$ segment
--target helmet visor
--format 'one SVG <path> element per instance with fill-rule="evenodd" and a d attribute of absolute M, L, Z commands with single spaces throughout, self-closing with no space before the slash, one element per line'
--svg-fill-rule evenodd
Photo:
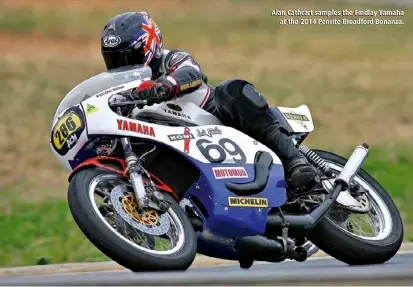
<path fill-rule="evenodd" d="M 144 56 L 143 49 L 126 49 L 122 51 L 106 51 L 102 52 L 102 55 L 104 59 L 107 70 L 115 69 L 118 68 L 130 65 L 143 64 L 144 60 Z"/>

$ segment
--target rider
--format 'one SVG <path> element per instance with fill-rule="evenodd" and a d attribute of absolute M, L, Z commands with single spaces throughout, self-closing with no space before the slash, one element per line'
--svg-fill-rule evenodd
<path fill-rule="evenodd" d="M 207 77 L 201 71 L 200 66 L 190 54 L 179 49 L 171 50 L 163 49 L 163 41 L 161 33 L 156 24 L 146 12 L 127 12 L 116 16 L 109 21 L 103 31 L 101 39 L 101 51 L 108 70 L 136 64 L 146 64 L 151 67 L 153 76 L 151 81 L 144 82 L 143 86 L 136 87 L 135 98 L 148 100 L 149 104 L 158 103 L 185 96 L 190 97 L 195 97 L 193 92 L 199 89 L 203 83 L 207 84 Z M 198 103 L 203 109 L 219 118 L 223 124 L 230 126 L 243 132 L 257 140 L 268 147 L 278 155 L 284 166 L 287 185 L 299 193 L 314 183 L 317 172 L 295 146 L 288 133 L 279 123 L 271 111 L 266 100 L 255 88 L 252 84 L 244 80 L 235 79 L 222 82 L 214 89 L 208 85 L 203 99 L 194 98 L 193 102 Z"/>

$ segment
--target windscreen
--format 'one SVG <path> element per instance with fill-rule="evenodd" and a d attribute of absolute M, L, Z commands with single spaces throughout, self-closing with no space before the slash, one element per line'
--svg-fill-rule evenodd
<path fill-rule="evenodd" d="M 64 98 L 60 104 L 55 114 L 53 121 L 55 121 L 56 117 L 63 111 L 72 106 L 79 103 L 96 94 L 112 87 L 134 81 L 140 78 L 151 77 L 152 72 L 148 66 L 142 65 L 133 65 L 101 73 L 90 78 L 84 81 L 71 90 Z"/>

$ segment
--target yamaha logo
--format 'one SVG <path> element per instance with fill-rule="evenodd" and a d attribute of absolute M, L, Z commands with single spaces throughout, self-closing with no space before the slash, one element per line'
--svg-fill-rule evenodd
<path fill-rule="evenodd" d="M 167 103 L 167 107 L 175 111 L 179 111 L 178 112 L 182 111 L 182 108 L 179 106 L 175 104 L 169 103 Z"/>
<path fill-rule="evenodd" d="M 120 44 L 121 42 L 121 38 L 117 36 L 108 36 L 104 38 L 103 42 L 103 46 L 106 47 L 114 47 Z"/>

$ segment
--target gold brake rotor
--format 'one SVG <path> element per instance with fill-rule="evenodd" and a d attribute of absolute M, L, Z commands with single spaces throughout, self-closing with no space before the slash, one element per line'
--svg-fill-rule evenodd
<path fill-rule="evenodd" d="M 125 195 L 122 199 L 122 203 L 125 210 L 129 215 L 139 223 L 152 226 L 157 224 L 159 221 L 159 216 L 157 212 L 153 210 L 146 210 L 144 214 L 142 215 L 137 212 L 137 207 L 136 198 L 134 194 L 128 194 L 130 195 Z"/>

